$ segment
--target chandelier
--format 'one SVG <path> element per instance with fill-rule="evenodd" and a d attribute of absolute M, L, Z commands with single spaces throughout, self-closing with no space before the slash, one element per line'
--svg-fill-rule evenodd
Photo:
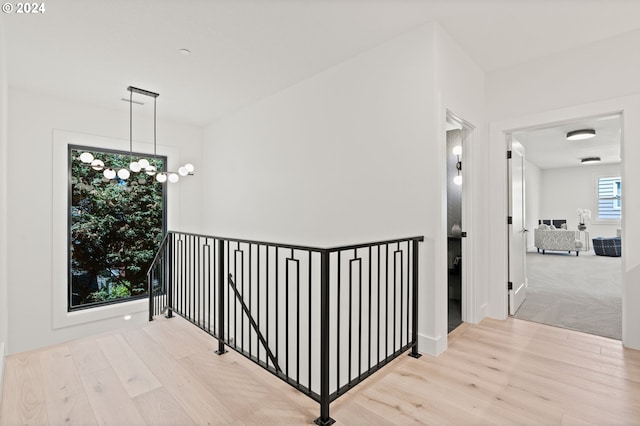
<path fill-rule="evenodd" d="M 153 133 L 153 158 L 157 158 L 156 127 L 156 100 L 159 94 L 135 87 L 130 86 L 126 89 L 130 92 L 129 102 L 130 108 L 129 168 L 119 168 L 107 165 L 101 160 L 97 158 L 90 152 L 84 152 L 79 156 L 79 160 L 83 163 L 97 171 L 102 171 L 103 176 L 109 180 L 117 178 L 124 180 L 129 179 L 133 173 L 138 173 L 143 172 L 150 176 L 155 176 L 156 181 L 163 183 L 168 181 L 171 183 L 177 183 L 181 177 L 192 175 L 195 169 L 193 165 L 189 163 L 179 167 L 177 171 L 158 170 L 154 167 L 147 158 L 137 159 L 133 159 L 133 131 L 132 116 L 133 92 L 154 98 L 154 116 L 153 120 L 154 124 Z"/>

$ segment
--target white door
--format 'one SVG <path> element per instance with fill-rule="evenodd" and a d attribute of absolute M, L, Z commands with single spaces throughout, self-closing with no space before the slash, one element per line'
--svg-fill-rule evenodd
<path fill-rule="evenodd" d="M 510 176 L 509 183 L 510 212 L 511 222 L 509 226 L 509 288 L 508 292 L 509 306 L 509 314 L 514 315 L 526 298 L 526 290 L 527 284 L 526 271 L 527 230 L 525 226 L 525 204 L 524 147 L 517 142 L 511 142 L 511 156 L 509 160 L 509 172 Z"/>

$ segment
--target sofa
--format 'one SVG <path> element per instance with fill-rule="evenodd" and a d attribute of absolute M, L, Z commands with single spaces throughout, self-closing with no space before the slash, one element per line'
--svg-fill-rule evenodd
<path fill-rule="evenodd" d="M 539 253 L 541 250 L 544 255 L 547 250 L 556 251 L 566 251 L 570 253 L 575 251 L 577 257 L 583 248 L 583 243 L 577 239 L 576 231 L 574 231 L 563 229 L 551 229 L 546 225 L 542 225 L 534 230 L 534 243 Z"/>

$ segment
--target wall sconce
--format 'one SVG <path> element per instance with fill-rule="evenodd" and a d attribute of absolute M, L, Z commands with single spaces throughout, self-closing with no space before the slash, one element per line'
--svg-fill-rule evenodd
<path fill-rule="evenodd" d="M 462 154 L 462 148 L 459 144 L 452 149 L 452 153 L 456 156 L 457 160 L 456 164 L 457 174 L 453 179 L 453 183 L 457 185 L 461 185 L 462 183 L 462 177 L 460 173 L 462 169 L 462 164 L 460 160 L 460 158 Z"/>

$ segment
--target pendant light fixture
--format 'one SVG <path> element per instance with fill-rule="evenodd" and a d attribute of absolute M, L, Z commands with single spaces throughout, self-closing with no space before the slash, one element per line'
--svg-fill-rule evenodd
<path fill-rule="evenodd" d="M 166 164 L 163 169 L 159 170 L 146 158 L 134 160 L 133 155 L 133 124 L 132 113 L 133 103 L 139 103 L 133 101 L 133 93 L 135 93 L 154 98 L 153 133 L 153 153 L 152 158 L 157 158 L 157 141 L 156 137 L 157 127 L 157 120 L 156 99 L 160 94 L 131 86 L 126 89 L 130 92 L 128 103 L 130 107 L 129 168 L 120 168 L 116 171 L 114 167 L 107 165 L 101 160 L 96 158 L 89 152 L 84 152 L 78 157 L 82 163 L 92 167 L 95 171 L 102 171 L 105 178 L 111 180 L 117 177 L 122 180 L 126 180 L 130 178 L 132 173 L 139 173 L 143 172 L 150 176 L 155 176 L 155 180 L 161 183 L 169 182 L 172 183 L 177 183 L 181 176 L 193 175 L 195 169 L 192 163 L 188 163 L 180 167 L 177 172 L 166 170 Z"/>

